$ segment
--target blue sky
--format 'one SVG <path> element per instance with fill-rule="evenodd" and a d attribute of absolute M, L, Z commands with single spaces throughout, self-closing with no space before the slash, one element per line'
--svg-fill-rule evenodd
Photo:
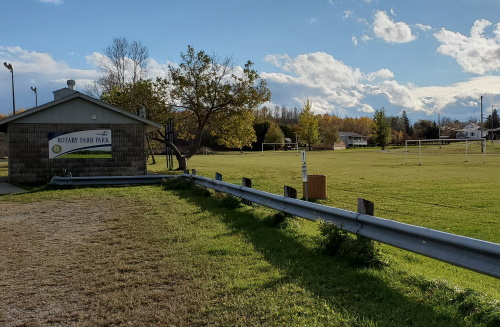
<path fill-rule="evenodd" d="M 224 57 L 231 56 L 237 66 L 251 59 L 261 76 L 266 79 L 273 95 L 270 106 L 300 107 L 309 98 L 316 112 L 336 114 L 342 117 L 373 116 L 374 110 L 384 107 L 388 115 L 399 115 L 405 109 L 412 123 L 421 118 L 437 120 L 437 114 L 462 120 L 480 116 L 480 97 L 483 96 L 484 118 L 494 105 L 500 110 L 500 1 L 496 0 L 265 0 L 193 0 L 189 1 L 153 0 L 8 0 L 3 2 L 0 14 L 0 62 L 10 62 L 14 68 L 16 109 L 34 107 L 35 96 L 30 87 L 37 87 L 39 105 L 53 100 L 52 91 L 65 87 L 68 79 L 76 80 L 76 90 L 85 91 L 85 85 L 100 76 L 96 64 L 106 46 L 111 44 L 113 37 L 124 37 L 141 42 L 148 47 L 150 55 L 151 77 L 163 76 L 169 62 L 179 62 L 179 56 L 188 46 Z M 4 66 L 0 71 L 0 114 L 12 113 L 11 74 Z"/>

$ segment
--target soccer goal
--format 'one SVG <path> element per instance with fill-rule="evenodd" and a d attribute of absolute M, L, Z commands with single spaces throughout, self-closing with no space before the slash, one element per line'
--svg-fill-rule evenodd
<path fill-rule="evenodd" d="M 282 149 L 289 150 L 296 150 L 296 151 L 298 155 L 299 150 L 299 146 L 298 143 L 262 143 L 262 156 L 264 153 L 264 148 L 266 145 L 268 149 L 269 147 L 270 149 L 271 145 L 273 150 L 279 149 L 277 150 L 284 150 Z"/>
<path fill-rule="evenodd" d="M 486 162 L 486 138 L 470 138 L 468 139 L 436 139 L 414 140 L 405 140 L 405 146 L 406 160 L 408 163 L 408 156 L 418 154 L 420 163 L 422 163 L 422 154 L 437 155 L 464 155 L 466 163 L 468 160 L 470 155 L 483 155 L 483 162 Z"/>

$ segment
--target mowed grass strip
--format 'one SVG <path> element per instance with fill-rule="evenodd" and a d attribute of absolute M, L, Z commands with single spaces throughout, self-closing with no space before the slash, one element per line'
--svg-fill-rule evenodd
<path fill-rule="evenodd" d="M 317 151 L 307 152 L 308 174 L 327 174 L 328 188 L 328 199 L 317 202 L 331 206 L 356 211 L 357 198 L 361 197 L 374 202 L 376 216 L 474 238 L 500 243 L 500 202 L 497 197 L 500 185 L 500 155 L 487 155 L 487 162 L 483 163 L 483 155 L 470 156 L 467 163 L 464 156 L 449 155 L 447 151 L 439 155 L 423 155 L 421 166 L 417 158 L 407 157 L 397 148 L 391 148 L 384 152 L 371 148 L 339 151 Z M 268 151 L 263 154 L 259 152 L 241 153 L 235 152 L 196 156 L 190 160 L 190 168 L 196 168 L 198 174 L 212 178 L 216 172 L 221 173 L 225 181 L 240 184 L 243 176 L 252 179 L 254 188 L 282 195 L 284 184 L 297 188 L 302 197 L 301 156 L 295 152 L 278 152 Z M 445 280 L 461 288 L 472 288 L 488 294 L 494 298 L 500 299 L 500 285 L 498 280 L 381 244 L 385 252 L 402 270 L 430 279 Z M 150 165 L 151 169 L 164 167 L 161 162 L 156 165 Z"/>
<path fill-rule="evenodd" d="M 425 279 L 406 272 L 389 260 L 389 265 L 381 270 L 351 268 L 346 263 L 320 254 L 316 247 L 317 227 L 315 223 L 293 218 L 284 226 L 274 227 L 270 219 L 274 212 L 262 207 L 224 208 L 224 196 L 194 189 L 165 190 L 158 186 L 121 188 L 89 188 L 66 190 L 50 190 L 0 198 L 1 205 L 20 206 L 32 204 L 49 211 L 51 206 L 43 207 L 43 203 L 69 203 L 68 214 L 83 219 L 90 212 L 99 222 L 89 234 L 73 244 L 70 240 L 57 253 L 61 260 L 47 252 L 35 278 L 27 285 L 19 282 L 18 275 L 8 273 L 11 268 L 24 269 L 30 263 L 1 269 L 3 288 L 18 293 L 2 293 L 0 321 L 11 323 L 12 307 L 23 311 L 16 322 L 28 325 L 70 324 L 79 326 L 116 325 L 150 326 L 155 325 L 196 326 L 214 325 L 231 326 L 406 326 L 486 326 L 494 321 L 494 305 L 490 299 L 472 291 L 458 290 L 446 282 Z M 59 294 L 50 288 L 43 289 L 33 298 L 37 284 L 48 281 L 67 290 Z M 3 220 L 3 233 L 15 227 Z M 53 303 L 48 309 L 42 300 Z M 57 245 L 60 241 L 57 236 L 52 242 Z M 29 305 L 19 307 L 26 299 Z M 23 286 L 32 292 L 23 293 Z"/>

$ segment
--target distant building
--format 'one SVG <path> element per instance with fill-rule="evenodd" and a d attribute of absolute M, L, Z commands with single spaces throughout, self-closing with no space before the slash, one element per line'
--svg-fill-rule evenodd
<path fill-rule="evenodd" d="M 339 132 L 340 138 L 345 144 L 346 148 L 357 147 L 366 147 L 368 143 L 367 141 L 368 137 L 367 136 L 363 136 L 356 133 L 350 132 Z"/>
<path fill-rule="evenodd" d="M 54 101 L 48 103 L 9 117 L 0 121 L 0 132 L 7 133 L 8 177 L 9 181 L 24 184 L 46 183 L 54 175 L 79 177 L 92 176 L 126 176 L 147 174 L 146 155 L 146 133 L 160 129 L 161 125 L 108 104 L 74 90 L 74 81 L 69 80 L 68 87 L 54 92 Z"/>
<path fill-rule="evenodd" d="M 457 138 L 463 139 L 476 138 L 482 138 L 486 136 L 488 132 L 484 131 L 481 131 L 481 127 L 474 123 L 469 123 L 462 129 L 457 130 L 456 137 Z"/>

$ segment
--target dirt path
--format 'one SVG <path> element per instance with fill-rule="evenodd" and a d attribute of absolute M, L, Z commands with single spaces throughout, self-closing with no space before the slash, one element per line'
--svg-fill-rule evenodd
<path fill-rule="evenodd" d="M 76 326 L 121 325 L 141 326 L 158 325 L 185 325 L 187 321 L 186 315 L 190 307 L 190 296 L 189 281 L 166 264 L 160 249 L 144 241 L 143 232 L 137 221 L 141 210 L 135 206 L 126 204 L 117 199 L 101 199 L 97 202 L 86 200 L 50 201 L 24 204 L 3 202 L 0 207 L 0 326 Z"/>

